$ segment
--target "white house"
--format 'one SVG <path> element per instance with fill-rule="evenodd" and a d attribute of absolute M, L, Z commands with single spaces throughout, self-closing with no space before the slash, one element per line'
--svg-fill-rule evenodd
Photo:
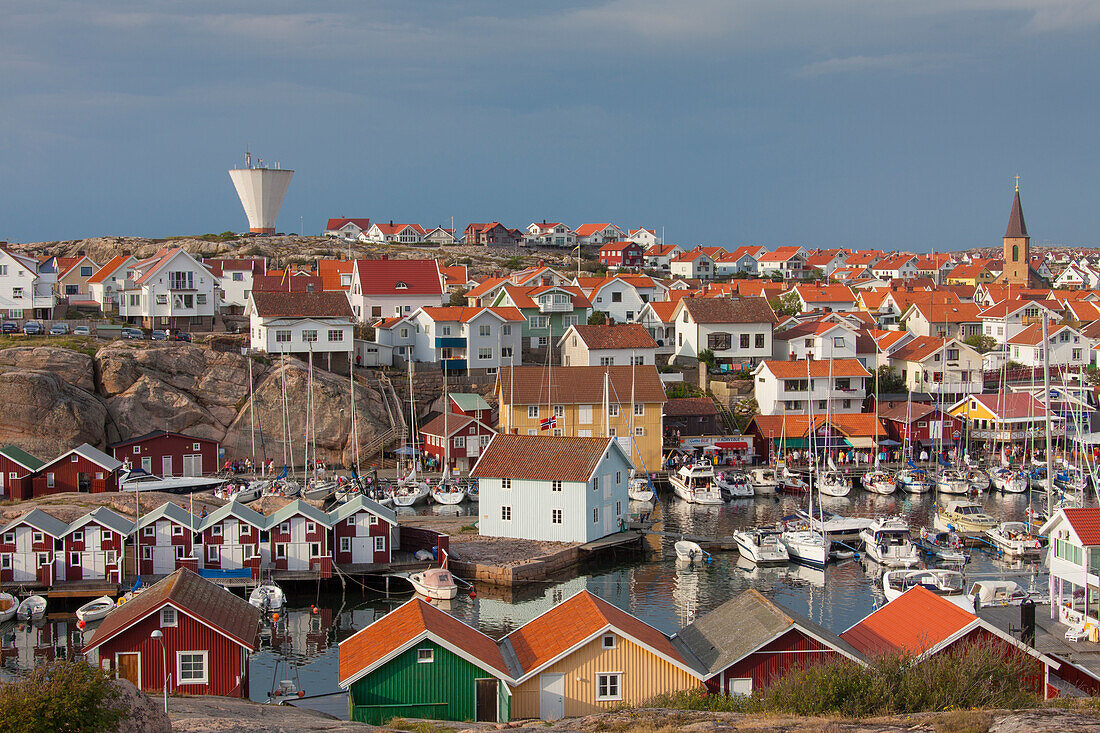
<path fill-rule="evenodd" d="M 0 246 L 0 311 L 6 311 L 5 316 L 12 319 L 33 318 L 52 318 L 57 299 L 52 286 L 56 279 L 54 274 L 40 274 L 39 263 L 32 257 L 15 253 L 5 247 Z"/>
<path fill-rule="evenodd" d="M 248 297 L 253 288 L 256 276 L 264 276 L 267 271 L 266 258 L 252 258 L 248 259 L 212 259 L 204 260 L 204 264 L 210 269 L 218 280 L 219 296 L 219 307 L 237 309 L 236 312 L 241 312 L 248 303 Z"/>
<path fill-rule="evenodd" d="M 369 218 L 328 218 L 323 236 L 344 239 L 350 241 L 357 241 L 366 232 L 370 229 L 371 223 Z"/>
<path fill-rule="evenodd" d="M 440 245 L 452 245 L 458 242 L 455 230 L 452 228 L 447 228 L 440 226 L 432 228 L 425 228 L 426 232 L 423 238 L 423 242 Z"/>
<path fill-rule="evenodd" d="M 675 350 L 676 328 L 673 313 L 678 305 L 678 301 L 659 301 L 647 303 L 635 319 L 637 323 L 643 326 L 657 344 L 656 354 L 663 355 L 671 355 Z"/>
<path fill-rule="evenodd" d="M 889 364 L 904 380 L 908 390 L 927 394 L 959 396 L 983 392 L 983 357 L 976 350 L 959 339 L 925 336 L 916 336 L 889 354 Z"/>
<path fill-rule="evenodd" d="M 212 328 L 217 308 L 217 279 L 209 269 L 184 249 L 179 247 L 159 251 L 151 257 L 133 264 L 134 279 L 125 281 L 119 295 L 119 315 L 131 323 L 140 323 L 147 328 L 168 327 L 178 329 Z"/>
<path fill-rule="evenodd" d="M 420 307 L 442 306 L 445 301 L 443 278 L 434 259 L 397 259 L 383 258 L 376 260 L 357 260 L 352 274 L 350 300 L 356 319 L 364 323 L 370 323 L 377 319 L 408 315 Z"/>
<path fill-rule="evenodd" d="M 1041 324 L 1032 324 L 1008 339 L 1009 359 L 1029 367 L 1042 367 L 1048 357 L 1050 366 L 1087 366 L 1090 362 L 1090 340 L 1083 337 L 1081 332 L 1067 325 L 1048 324 L 1047 338 L 1049 357 L 1044 356 L 1044 350 Z"/>
<path fill-rule="evenodd" d="M 376 222 L 364 233 L 359 236 L 360 241 L 375 243 L 418 244 L 424 241 L 426 233 L 419 224 L 396 224 L 391 220 L 388 224 Z"/>
<path fill-rule="evenodd" d="M 627 238 L 640 244 L 644 247 L 648 248 L 654 245 L 663 244 L 662 239 L 656 235 L 655 230 L 642 228 L 634 229 L 629 231 Z"/>
<path fill-rule="evenodd" d="M 794 290 L 800 302 L 801 311 L 805 312 L 818 310 L 838 312 L 856 311 L 856 296 L 848 286 L 836 284 L 824 285 L 812 285 L 806 284 L 796 286 Z"/>
<path fill-rule="evenodd" d="M 601 279 L 580 278 L 577 283 L 592 305 L 593 310 L 601 311 L 619 323 L 632 322 L 641 311 L 646 303 L 667 299 L 667 287 L 647 275 L 619 275 Z"/>
<path fill-rule="evenodd" d="M 316 360 L 323 360 L 330 371 L 335 361 L 337 366 L 348 364 L 353 347 L 354 319 L 346 294 L 339 292 L 279 292 L 251 292 L 246 312 L 249 317 L 250 343 L 253 350 L 274 354 L 294 354 L 304 358 L 311 352 Z"/>
<path fill-rule="evenodd" d="M 772 357 L 772 337 L 775 315 L 766 299 L 753 297 L 721 298 L 681 298 L 672 314 L 676 330 L 675 357 L 697 358 L 701 350 L 710 350 L 720 362 L 750 362 L 755 363 Z"/>
<path fill-rule="evenodd" d="M 561 542 L 589 542 L 619 531 L 627 516 L 627 486 L 632 465 L 616 439 L 497 434 L 489 443 L 470 475 L 479 481 L 479 531 L 481 535 Z"/>
<path fill-rule="evenodd" d="M 846 258 L 848 253 L 842 249 L 819 249 L 807 254 L 806 262 L 807 266 L 827 276 L 831 277 L 834 271 L 844 266 Z"/>
<path fill-rule="evenodd" d="M 978 304 L 965 302 L 944 303 L 925 300 L 920 302 L 914 302 L 901 314 L 906 329 L 916 336 L 936 336 L 940 338 L 947 337 L 965 339 L 982 333 L 982 309 Z"/>
<path fill-rule="evenodd" d="M 418 325 L 410 315 L 382 319 L 374 323 L 375 338 L 374 342 L 378 345 L 377 359 L 379 363 L 390 366 L 395 356 L 405 361 L 411 360 L 413 349 L 417 339 L 417 331 Z"/>
<path fill-rule="evenodd" d="M 89 297 L 100 305 L 101 310 L 107 311 L 116 310 L 118 302 L 118 293 L 127 279 L 133 279 L 133 265 L 137 262 L 136 258 L 126 254 L 116 256 L 97 271 L 88 282 Z"/>
<path fill-rule="evenodd" d="M 655 364 L 656 343 L 643 326 L 636 323 L 614 325 L 572 325 L 558 342 L 562 366 L 602 366 Z"/>
<path fill-rule="evenodd" d="M 872 378 L 867 369 L 855 359 L 835 359 L 833 360 L 765 361 L 758 366 L 754 373 L 756 399 L 761 415 L 806 414 L 811 406 L 806 403 L 811 400 L 815 414 L 837 414 L 860 413 Z"/>
<path fill-rule="evenodd" d="M 268 516 L 268 542 L 272 568 L 276 570 L 296 571 L 309 570 L 323 570 L 324 565 L 331 565 L 332 520 L 330 515 L 298 498 Z"/>
<path fill-rule="evenodd" d="M 808 321 L 788 328 L 773 335 L 773 358 L 777 360 L 826 359 L 831 358 L 838 359 L 857 358 L 857 331 L 849 325 L 830 321 Z"/>
<path fill-rule="evenodd" d="M 611 223 L 585 223 L 575 229 L 576 242 L 583 245 L 601 245 L 605 243 L 619 241 L 626 238 L 625 232 L 619 227 Z"/>
<path fill-rule="evenodd" d="M 715 275 L 715 264 L 713 259 L 703 251 L 697 249 L 688 252 L 684 252 L 670 259 L 669 269 L 672 276 L 694 279 L 713 279 Z"/>
<path fill-rule="evenodd" d="M 449 372 L 464 372 L 494 374 L 503 365 L 520 365 L 522 361 L 522 336 L 525 317 L 519 309 L 512 307 L 468 307 L 446 306 L 420 308 L 408 319 L 413 327 L 412 359 L 417 362 L 437 364 Z"/>
<path fill-rule="evenodd" d="M 875 276 L 889 280 L 895 279 L 914 278 L 919 275 L 915 255 L 904 253 L 898 253 L 892 255 L 888 255 L 872 265 L 872 271 Z"/>
<path fill-rule="evenodd" d="M 1035 324 L 1041 324 L 1043 315 L 1047 315 L 1048 327 L 1061 321 L 1061 309 L 1058 301 L 1014 300 L 1005 299 L 981 311 L 978 317 L 982 323 L 982 333 L 992 338 L 1000 345 L 1005 345 L 1007 341 L 1028 326 Z"/>
<path fill-rule="evenodd" d="M 15 583 L 34 582 L 40 579 L 49 581 L 54 577 L 56 556 L 55 549 L 58 542 L 64 537 L 68 530 L 67 524 L 36 507 L 29 512 L 8 522 L 0 531 L 0 544 L 10 549 L 0 556 L 0 570 L 11 572 L 11 581 Z"/>
<path fill-rule="evenodd" d="M 536 222 L 529 225 L 526 230 L 525 240 L 528 244 L 546 246 L 566 247 L 571 248 L 577 243 L 577 236 L 569 227 L 560 222 L 548 222 L 544 220 L 541 224 Z"/>
<path fill-rule="evenodd" d="M 1039 529 L 1039 534 L 1049 538 L 1049 550 L 1046 554 L 1046 563 L 1049 569 L 1049 591 L 1051 619 L 1055 619 L 1068 626 L 1082 629 L 1086 623 L 1100 626 L 1100 608 L 1096 603 L 1095 590 L 1100 584 L 1100 508 L 1061 508 Z"/>
<path fill-rule="evenodd" d="M 150 513 L 141 516 L 134 529 L 135 551 L 141 562 L 141 574 L 167 575 L 179 568 L 183 560 L 194 560 L 197 564 L 198 558 L 194 554 L 193 538 L 198 526 L 197 518 L 174 502 L 167 502 Z"/>
<path fill-rule="evenodd" d="M 809 276 L 814 271 L 806 265 L 806 253 L 803 248 L 796 246 L 778 247 L 775 251 L 759 256 L 757 260 L 760 275 L 765 276 L 780 275 L 784 279 L 801 279 Z"/>
<path fill-rule="evenodd" d="M 670 272 L 670 265 L 672 260 L 685 251 L 678 245 L 665 245 L 655 243 L 647 246 L 643 253 L 643 261 L 646 268 L 659 270 L 665 273 Z"/>
<path fill-rule="evenodd" d="M 717 277 L 731 277 L 742 273 L 752 275 L 757 274 L 758 264 L 756 258 L 746 250 L 753 249 L 749 247 L 742 247 L 735 251 L 719 253 L 715 259 L 715 271 Z"/>

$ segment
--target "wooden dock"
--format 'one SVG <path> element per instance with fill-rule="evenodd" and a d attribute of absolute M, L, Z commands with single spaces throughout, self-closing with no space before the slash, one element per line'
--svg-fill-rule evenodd
<path fill-rule="evenodd" d="M 642 530 L 632 529 L 606 536 L 581 545 L 577 548 L 582 552 L 587 553 L 594 553 L 609 549 L 640 543 L 643 537 Z"/>

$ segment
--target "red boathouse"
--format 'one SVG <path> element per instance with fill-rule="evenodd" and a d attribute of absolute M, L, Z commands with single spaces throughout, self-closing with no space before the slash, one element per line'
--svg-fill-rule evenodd
<path fill-rule="evenodd" d="M 167 431 L 155 431 L 147 434 L 109 445 L 108 450 L 114 458 L 129 465 L 163 477 L 180 476 L 207 476 L 216 474 L 219 468 L 219 442 Z"/>

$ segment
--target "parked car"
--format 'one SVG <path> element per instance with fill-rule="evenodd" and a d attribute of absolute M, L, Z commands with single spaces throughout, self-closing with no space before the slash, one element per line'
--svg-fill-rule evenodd
<path fill-rule="evenodd" d="M 0 333 L 7 334 L 13 334 L 18 332 L 19 328 L 17 323 L 10 321 L 5 321 L 0 328 Z"/>
<path fill-rule="evenodd" d="M 89 326 L 76 326 L 73 330 L 73 334 L 77 336 L 91 336 L 92 334 L 91 330 Z"/>
<path fill-rule="evenodd" d="M 150 339 L 154 341 L 167 341 L 168 337 L 166 331 L 162 330 L 153 330 L 151 333 Z"/>
<path fill-rule="evenodd" d="M 50 327 L 49 332 L 50 335 L 67 335 L 69 332 L 69 324 L 65 323 L 55 323 Z"/>
<path fill-rule="evenodd" d="M 121 332 L 121 338 L 129 340 L 145 340 L 145 333 L 139 328 L 123 328 Z"/>
<path fill-rule="evenodd" d="M 36 321 L 27 321 L 24 323 L 23 330 L 24 334 L 29 335 L 42 335 L 44 330 L 41 324 Z"/>
<path fill-rule="evenodd" d="M 170 341 L 188 342 L 192 342 L 192 335 L 188 332 L 177 331 L 172 333 L 170 337 Z"/>

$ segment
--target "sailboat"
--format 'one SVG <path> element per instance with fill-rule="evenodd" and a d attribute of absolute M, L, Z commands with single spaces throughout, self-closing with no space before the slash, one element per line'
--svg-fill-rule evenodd
<path fill-rule="evenodd" d="M 829 555 L 830 543 L 823 534 L 812 529 L 808 521 L 783 522 L 780 540 L 793 561 L 823 568 Z M 815 432 L 812 428 L 812 400 L 809 409 L 809 421 L 811 428 L 809 432 L 810 447 L 809 452 L 811 463 L 808 479 L 807 493 L 809 498 L 808 516 L 812 517 L 814 513 L 813 486 L 816 458 Z M 807 359 L 807 378 L 809 392 L 812 396 L 812 380 L 809 361 Z"/>
<path fill-rule="evenodd" d="M 902 456 L 906 458 L 909 468 L 903 469 L 896 474 L 896 486 L 902 490 L 911 493 L 923 493 L 931 490 L 935 486 L 924 469 L 917 468 L 909 457 L 911 445 L 912 415 L 912 391 L 907 393 L 906 426 L 903 442 Z"/>
<path fill-rule="evenodd" d="M 402 507 L 410 507 L 419 502 L 426 500 L 429 495 L 429 488 L 427 482 L 417 479 L 417 464 L 419 460 L 419 452 L 417 448 L 417 430 L 415 416 L 415 403 L 413 393 L 413 365 L 411 360 L 408 365 L 409 403 L 410 419 L 408 432 L 410 439 L 406 447 L 409 452 L 410 468 L 409 473 L 399 479 L 393 489 L 392 496 L 395 506 Z"/>
<path fill-rule="evenodd" d="M 444 439 L 445 446 L 444 453 L 444 468 L 442 476 L 438 484 L 431 486 L 430 493 L 432 500 L 441 505 L 456 505 L 462 502 L 466 497 L 466 490 L 453 481 L 450 472 L 450 448 L 452 439 L 447 428 L 448 420 L 450 412 L 447 386 L 446 363 L 443 360 L 443 383 Z"/>
<path fill-rule="evenodd" d="M 849 494 L 852 487 L 851 480 L 840 473 L 831 455 L 827 459 L 828 470 L 822 472 L 818 482 L 818 490 L 820 495 L 836 497 L 843 497 Z M 826 384 L 826 404 L 825 425 L 827 437 L 831 430 L 831 394 L 833 387 L 833 365 L 832 352 L 830 351 L 828 380 Z M 812 400 L 811 403 L 809 421 L 811 429 L 813 431 Z M 826 437 L 826 453 L 831 452 L 830 439 Z M 809 371 L 809 362 L 807 366 Z"/>
<path fill-rule="evenodd" d="M 863 487 L 870 492 L 883 495 L 888 495 L 894 493 L 896 486 L 894 476 L 880 468 L 880 461 L 881 449 L 877 444 L 875 448 L 874 469 L 863 476 L 862 481 Z M 875 417 L 874 424 L 877 433 L 879 423 L 878 413 L 880 397 L 879 384 L 879 372 L 876 366 L 875 373 Z"/>

